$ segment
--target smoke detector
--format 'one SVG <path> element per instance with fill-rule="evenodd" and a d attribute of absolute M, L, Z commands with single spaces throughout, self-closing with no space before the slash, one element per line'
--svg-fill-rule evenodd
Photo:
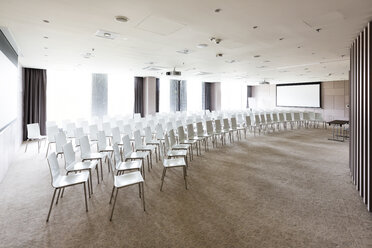
<path fill-rule="evenodd" d="M 121 22 L 128 22 L 129 18 L 125 16 L 116 16 L 115 19 L 116 21 Z"/>
<path fill-rule="evenodd" d="M 217 52 L 216 57 L 223 57 L 223 54 L 222 53 L 218 53 Z"/>
<path fill-rule="evenodd" d="M 210 41 L 216 43 L 214 44 L 219 44 L 222 40 L 223 39 L 212 37 L 211 36 Z"/>
<path fill-rule="evenodd" d="M 112 32 L 104 30 L 97 30 L 95 34 L 95 36 L 102 38 L 113 40 L 119 37 L 120 35 L 117 33 Z"/>
<path fill-rule="evenodd" d="M 263 82 L 259 82 L 260 85 L 268 85 L 271 83 L 265 80 L 261 81 Z"/>

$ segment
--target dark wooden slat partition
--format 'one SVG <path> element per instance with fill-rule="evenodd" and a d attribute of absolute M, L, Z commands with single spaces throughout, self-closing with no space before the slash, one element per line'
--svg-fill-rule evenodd
<path fill-rule="evenodd" d="M 351 102 L 350 111 L 350 169 L 352 180 L 360 194 L 369 211 L 372 211 L 372 204 L 371 200 L 372 194 L 372 186 L 371 182 L 372 174 L 372 170 L 370 152 L 371 152 L 372 126 L 371 117 L 372 103 L 371 99 L 372 95 L 371 79 L 372 67 L 371 58 L 372 60 L 372 35 L 371 33 L 372 23 L 368 23 L 368 25 L 358 36 L 351 46 L 350 51 L 350 104 Z"/>

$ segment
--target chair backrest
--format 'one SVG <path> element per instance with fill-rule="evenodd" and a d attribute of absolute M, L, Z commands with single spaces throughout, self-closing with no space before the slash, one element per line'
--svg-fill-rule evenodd
<path fill-rule="evenodd" d="M 27 137 L 30 139 L 39 138 L 40 136 L 40 130 L 39 123 L 35 123 L 31 124 L 27 124 Z"/>
<path fill-rule="evenodd" d="M 301 120 L 300 115 L 301 114 L 297 112 L 295 113 L 294 114 L 294 120 L 296 121 L 300 121 Z"/>
<path fill-rule="evenodd" d="M 273 120 L 274 122 L 278 122 L 278 117 L 276 112 L 274 112 L 273 115 Z"/>
<path fill-rule="evenodd" d="M 266 123 L 265 115 L 264 114 L 260 114 L 260 117 L 261 123 Z"/>
<path fill-rule="evenodd" d="M 76 158 L 75 157 L 75 153 L 73 149 L 72 143 L 70 142 L 63 146 L 63 150 L 65 157 L 65 167 L 66 167 L 75 162 Z"/>
<path fill-rule="evenodd" d="M 285 120 L 284 115 L 283 113 L 279 113 L 279 120 L 282 122 L 286 121 Z"/>
<path fill-rule="evenodd" d="M 79 138 L 83 137 L 84 136 L 85 136 L 83 128 L 76 128 L 74 131 L 74 135 L 76 139 L 75 138 L 76 145 L 80 145 L 79 142 Z"/>
<path fill-rule="evenodd" d="M 137 149 L 141 147 L 142 145 L 142 143 L 141 134 L 139 130 L 136 130 L 134 133 L 134 142 L 135 140 L 134 145 L 135 149 Z"/>
<path fill-rule="evenodd" d="M 97 140 L 98 127 L 95 123 L 94 125 L 90 125 L 89 127 L 89 131 L 90 139 L 93 140 Z"/>
<path fill-rule="evenodd" d="M 75 123 L 68 123 L 66 127 L 66 133 L 67 137 L 74 137 L 74 131 L 76 128 L 76 127 Z"/>
<path fill-rule="evenodd" d="M 132 136 L 132 129 L 130 124 L 126 124 L 128 125 L 124 125 L 124 134 L 131 136 Z"/>
<path fill-rule="evenodd" d="M 99 151 L 103 150 L 107 147 L 106 134 L 104 131 L 99 131 L 98 134 L 98 147 Z"/>
<path fill-rule="evenodd" d="M 186 140 L 186 137 L 183 126 L 179 126 L 177 129 L 178 133 L 179 142 L 182 143 Z"/>
<path fill-rule="evenodd" d="M 168 122 L 167 125 L 167 130 L 168 132 L 173 129 L 173 122 Z"/>
<path fill-rule="evenodd" d="M 147 142 L 151 142 L 152 140 L 152 132 L 150 127 L 149 126 L 145 128 L 145 140 L 146 144 Z"/>
<path fill-rule="evenodd" d="M 47 137 L 49 142 L 55 142 L 55 138 L 56 134 L 58 134 L 59 131 L 58 126 L 54 125 L 55 126 L 51 126 L 47 127 Z"/>
<path fill-rule="evenodd" d="M 251 118 L 248 114 L 246 117 L 246 126 L 248 127 L 252 125 Z"/>
<path fill-rule="evenodd" d="M 270 113 L 266 113 L 266 121 L 270 123 L 271 122 L 272 122 L 271 114 Z"/>
<path fill-rule="evenodd" d="M 230 126 L 228 118 L 225 118 L 224 120 L 223 118 L 224 130 L 228 131 L 230 128 Z"/>
<path fill-rule="evenodd" d="M 102 124 L 103 128 L 104 133 L 105 131 L 105 136 L 111 136 L 111 126 L 110 122 L 106 122 Z"/>
<path fill-rule="evenodd" d="M 317 113 L 316 111 L 315 116 L 315 120 L 319 121 L 323 121 L 323 118 L 321 113 Z"/>
<path fill-rule="evenodd" d="M 124 133 L 124 124 L 123 120 L 119 120 L 116 122 L 116 126 L 120 129 L 118 130 L 122 133 Z"/>
<path fill-rule="evenodd" d="M 123 143 L 123 151 L 124 157 L 126 157 L 130 154 L 132 153 L 132 149 L 129 136 L 128 135 L 124 135 L 122 139 Z"/>
<path fill-rule="evenodd" d="M 133 115 L 133 119 L 141 119 L 141 114 L 140 113 L 136 113 Z"/>
<path fill-rule="evenodd" d="M 255 115 L 255 125 L 259 125 L 261 123 L 260 118 L 260 116 L 259 115 Z"/>
<path fill-rule="evenodd" d="M 310 120 L 310 114 L 308 112 L 304 112 L 303 115 L 303 119 L 306 120 Z"/>
<path fill-rule="evenodd" d="M 79 140 L 81 152 L 81 156 L 87 155 L 91 153 L 91 149 L 88 137 L 86 136 L 84 136 L 79 139 Z"/>
<path fill-rule="evenodd" d="M 60 178 L 60 170 L 57 158 L 55 152 L 54 152 L 50 154 L 47 159 L 51 175 L 52 182 L 52 186 L 54 187 L 54 183 Z"/>
<path fill-rule="evenodd" d="M 207 120 L 209 121 L 206 121 L 206 125 L 207 133 L 208 135 L 212 135 L 213 133 L 213 122 L 211 120 Z"/>
<path fill-rule="evenodd" d="M 176 140 L 174 132 L 174 129 L 171 129 L 169 132 L 170 146 L 172 147 L 176 144 Z"/>
<path fill-rule="evenodd" d="M 232 129 L 237 129 L 237 122 L 236 117 L 232 117 L 231 120 L 231 125 Z"/>
<path fill-rule="evenodd" d="M 115 127 L 113 128 L 112 129 L 112 143 L 115 143 L 120 144 L 121 142 L 121 138 L 120 131 L 119 127 Z"/>
<path fill-rule="evenodd" d="M 57 126 L 57 123 L 54 121 L 46 121 L 46 126 L 47 128 L 53 126 Z"/>
<path fill-rule="evenodd" d="M 188 138 L 191 139 L 193 139 L 195 137 L 194 128 L 193 124 L 191 123 L 192 124 L 188 124 L 187 127 Z"/>
<path fill-rule="evenodd" d="M 163 139 L 164 137 L 164 132 L 161 124 L 158 124 L 156 127 L 156 138 L 159 139 Z"/>
<path fill-rule="evenodd" d="M 170 149 L 170 145 L 168 135 L 166 132 L 164 135 L 164 141 L 165 139 L 164 145 L 165 151 L 169 151 Z"/>
<path fill-rule="evenodd" d="M 204 135 L 204 131 L 203 124 L 202 122 L 197 122 L 199 123 L 196 123 L 197 130 L 197 134 L 198 136 L 202 136 Z"/>
<path fill-rule="evenodd" d="M 113 146 L 114 156 L 114 160 L 116 165 L 116 169 L 120 163 L 121 161 L 122 163 L 122 160 L 118 144 L 116 143 L 114 143 Z"/>
<path fill-rule="evenodd" d="M 220 119 L 216 119 L 215 122 L 215 129 L 217 133 L 220 133 L 222 130 L 221 124 L 221 120 Z"/>
<path fill-rule="evenodd" d="M 286 113 L 286 121 L 292 121 L 292 114 L 290 113 Z"/>
<path fill-rule="evenodd" d="M 64 132 L 60 131 L 61 132 L 58 132 L 55 138 L 56 140 L 56 152 L 59 153 L 63 153 L 63 146 L 68 143 L 67 142 L 66 134 Z"/>

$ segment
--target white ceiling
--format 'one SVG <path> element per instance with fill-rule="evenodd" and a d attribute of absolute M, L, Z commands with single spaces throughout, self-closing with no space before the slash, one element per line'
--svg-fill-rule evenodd
<path fill-rule="evenodd" d="M 201 72 L 211 73 L 200 77 L 201 80 L 211 81 L 240 80 L 250 83 L 254 83 L 265 80 L 275 83 L 338 80 L 348 79 L 349 57 L 349 45 L 372 17 L 372 0 L 189 0 L 185 1 L 171 0 L 0 0 L 0 25 L 9 29 L 19 48 L 20 60 L 23 66 L 53 69 L 66 69 L 83 70 L 91 72 L 123 72 L 147 76 L 158 76 L 175 67 L 183 72 L 182 78 L 193 77 Z M 100 29 L 116 33 L 120 36 L 114 40 L 96 37 L 95 32 Z M 116 15 L 124 15 L 130 19 L 126 24 L 115 21 Z M 208 41 L 212 37 L 222 38 L 222 42 L 218 45 Z M 156 67 L 165 68 L 158 71 L 143 70 L 144 67 Z M 207 48 L 200 49 L 195 46 L 201 43 L 209 44 Z M 82 56 L 91 51 L 94 57 L 87 59 Z M 189 54 L 177 53 L 186 49 L 191 50 Z M 216 58 L 216 53 L 224 53 L 223 57 Z M 213 11 L 218 8 L 223 9 L 218 14 Z M 226 63 L 234 59 L 236 63 Z M 48 19 L 50 23 L 42 22 Z M 259 58 L 253 57 L 260 54 Z"/>

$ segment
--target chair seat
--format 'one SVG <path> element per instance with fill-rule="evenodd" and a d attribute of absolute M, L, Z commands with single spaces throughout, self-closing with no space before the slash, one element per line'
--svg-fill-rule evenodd
<path fill-rule="evenodd" d="M 141 146 L 140 145 L 137 149 L 136 147 L 136 150 L 141 151 L 141 150 L 148 151 L 152 151 L 156 149 L 156 146 L 150 145 L 145 145 Z"/>
<path fill-rule="evenodd" d="M 88 160 L 103 159 L 107 156 L 106 155 L 101 153 L 91 153 L 89 154 L 83 154 L 82 157 L 83 160 Z"/>
<path fill-rule="evenodd" d="M 188 144 L 176 144 L 172 146 L 172 149 L 189 149 L 190 145 Z"/>
<path fill-rule="evenodd" d="M 205 133 L 205 134 L 199 135 L 197 136 L 203 138 L 207 138 L 211 137 L 211 135 Z"/>
<path fill-rule="evenodd" d="M 180 144 L 194 144 L 198 141 L 196 140 L 183 140 L 185 141 L 180 141 Z"/>
<path fill-rule="evenodd" d="M 191 137 L 191 141 L 192 140 L 197 140 L 197 141 L 205 139 L 203 137 L 193 136 L 195 137 Z M 189 139 L 190 139 L 190 138 L 189 138 Z"/>
<path fill-rule="evenodd" d="M 98 162 L 96 161 L 87 161 L 83 162 L 74 162 L 71 164 L 67 166 L 66 170 L 70 172 L 73 171 L 77 171 L 91 169 L 95 168 Z"/>
<path fill-rule="evenodd" d="M 100 148 L 100 152 L 113 152 L 113 147 L 111 146 L 106 146 L 105 148 L 101 149 Z"/>
<path fill-rule="evenodd" d="M 120 164 L 116 166 L 116 168 L 118 171 L 122 171 L 136 169 L 141 169 L 142 165 L 142 161 L 126 161 L 128 162 L 124 162 L 118 163 Z"/>
<path fill-rule="evenodd" d="M 178 156 L 185 156 L 187 155 L 187 151 L 185 150 L 171 150 L 173 151 L 168 151 L 167 154 L 167 156 L 171 157 Z"/>
<path fill-rule="evenodd" d="M 143 178 L 140 172 L 130 172 L 132 173 L 127 173 L 119 176 L 115 176 L 114 179 L 114 185 L 117 189 L 118 188 L 124 187 L 144 182 Z"/>
<path fill-rule="evenodd" d="M 125 156 L 127 160 L 128 159 L 142 159 L 146 158 L 149 154 L 149 152 L 133 152 L 130 154 Z"/>
<path fill-rule="evenodd" d="M 89 177 L 89 172 L 85 171 L 80 173 L 64 176 L 58 176 L 60 177 L 56 179 L 58 180 L 53 181 L 53 187 L 55 188 L 59 188 L 73 185 L 83 183 L 87 181 Z"/>
<path fill-rule="evenodd" d="M 47 137 L 48 136 L 39 135 L 41 136 L 30 137 L 27 139 L 33 140 L 37 140 L 46 139 Z"/>
<path fill-rule="evenodd" d="M 179 167 L 186 166 L 186 164 L 184 158 L 175 158 L 171 159 L 164 159 L 163 163 L 164 167 L 168 168 L 173 167 Z"/>
<path fill-rule="evenodd" d="M 146 145 L 160 145 L 160 141 L 158 140 L 152 140 L 148 142 L 146 142 Z"/>

